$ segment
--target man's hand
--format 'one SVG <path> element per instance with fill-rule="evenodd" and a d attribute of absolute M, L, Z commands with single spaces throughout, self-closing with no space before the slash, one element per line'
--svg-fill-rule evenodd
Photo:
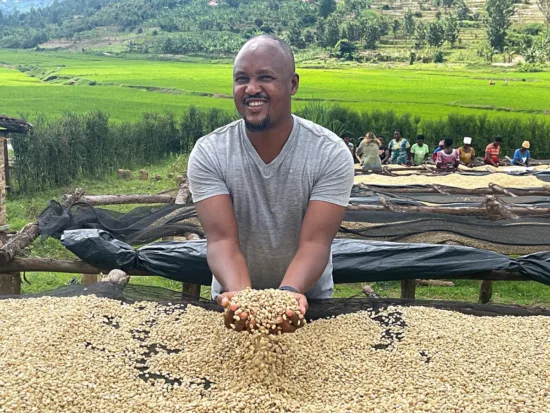
<path fill-rule="evenodd" d="M 234 330 L 240 332 L 246 330 L 253 332 L 256 328 L 254 321 L 248 322 L 248 313 L 244 312 L 239 312 L 239 307 L 235 305 L 230 305 L 231 298 L 239 291 L 233 291 L 224 293 L 219 295 L 216 300 L 219 305 L 223 306 L 225 310 L 224 317 L 224 323 L 227 328 L 233 329 L 232 324 L 235 326 Z M 291 310 L 287 311 L 278 318 L 278 323 L 281 329 L 282 333 L 289 333 L 293 332 L 298 328 L 303 327 L 306 323 L 304 316 L 308 308 L 308 303 L 305 295 L 288 291 L 287 293 L 292 295 L 298 302 L 300 315 Z M 278 330 L 270 330 L 270 333 L 276 334 Z"/>
<path fill-rule="evenodd" d="M 227 292 L 219 295 L 216 300 L 219 305 L 223 306 L 225 310 L 224 317 L 224 323 L 227 328 L 232 328 L 231 325 L 232 323 L 235 327 L 235 331 L 242 331 L 247 328 L 252 329 L 253 325 L 252 326 L 248 324 L 248 313 L 244 312 L 240 312 L 238 315 L 238 319 L 235 319 L 235 313 L 239 310 L 238 306 L 234 305 L 230 305 L 230 299 L 239 291 L 233 291 L 231 292 Z"/>
<path fill-rule="evenodd" d="M 308 304 L 306 296 L 302 294 L 289 291 L 286 291 L 287 293 L 292 295 L 298 302 L 300 314 L 298 314 L 291 310 L 286 311 L 285 315 L 279 318 L 279 325 L 283 333 L 291 333 L 302 327 L 306 324 L 304 316 L 308 308 Z"/>

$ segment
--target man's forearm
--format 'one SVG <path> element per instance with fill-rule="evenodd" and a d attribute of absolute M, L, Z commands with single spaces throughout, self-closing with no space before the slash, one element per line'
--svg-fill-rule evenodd
<path fill-rule="evenodd" d="M 212 272 L 220 283 L 225 291 L 237 291 L 251 286 L 250 278 L 247 265 L 238 244 L 231 240 L 221 240 L 213 242 L 209 242 L 207 248 L 207 258 L 208 264 Z"/>
<path fill-rule="evenodd" d="M 286 272 L 281 285 L 289 286 L 293 287 L 301 293 L 305 293 L 315 285 L 322 275 L 327 265 L 331 251 L 331 245 L 325 245 L 313 242 L 309 242 L 301 245 Z"/>

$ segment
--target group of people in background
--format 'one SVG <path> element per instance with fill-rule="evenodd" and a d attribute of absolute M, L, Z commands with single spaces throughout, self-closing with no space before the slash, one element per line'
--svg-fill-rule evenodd
<path fill-rule="evenodd" d="M 402 136 L 401 130 L 396 129 L 390 142 L 386 145 L 384 136 L 376 136 L 373 132 L 369 132 L 361 138 L 356 149 L 349 136 L 345 136 L 344 139 L 356 163 L 360 163 L 362 171 L 381 169 L 384 164 L 411 165 L 419 166 L 426 163 L 430 158 L 437 168 L 446 171 L 454 171 L 461 165 L 468 167 L 473 167 L 476 156 L 471 137 L 464 137 L 462 146 L 457 149 L 453 147 L 454 142 L 452 138 L 441 140 L 435 150 L 431 153 L 423 134 L 417 135 L 416 142 L 411 146 L 407 139 Z M 501 164 L 499 158 L 502 138 L 498 135 L 485 149 L 483 160 L 485 164 L 497 167 Z M 530 156 L 530 141 L 524 141 L 521 147 L 516 150 L 513 157 L 510 161 L 512 165 L 529 166 Z"/>

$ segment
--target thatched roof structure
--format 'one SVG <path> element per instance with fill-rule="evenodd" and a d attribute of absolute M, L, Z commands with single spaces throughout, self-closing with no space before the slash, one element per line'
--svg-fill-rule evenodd
<path fill-rule="evenodd" d="M 9 133 L 25 133 L 29 131 L 33 126 L 29 123 L 22 119 L 12 118 L 5 115 L 0 114 L 0 132 Z"/>

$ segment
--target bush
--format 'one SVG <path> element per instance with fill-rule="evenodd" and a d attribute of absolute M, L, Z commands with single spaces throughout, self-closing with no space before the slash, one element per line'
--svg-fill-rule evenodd
<path fill-rule="evenodd" d="M 388 4 L 384 4 L 381 8 L 383 10 L 391 10 L 391 8 Z"/>
<path fill-rule="evenodd" d="M 434 54 L 434 55 L 433 59 L 434 63 L 443 63 L 444 61 L 444 55 L 443 51 L 439 50 L 437 50 Z"/>
<path fill-rule="evenodd" d="M 423 16 L 423 14 L 419 11 L 417 11 L 413 13 L 413 16 L 418 18 L 422 18 Z"/>
<path fill-rule="evenodd" d="M 542 66 L 538 64 L 534 63 L 523 63 L 518 65 L 518 67 L 517 71 L 523 73 L 528 73 L 543 72 L 544 70 Z"/>

